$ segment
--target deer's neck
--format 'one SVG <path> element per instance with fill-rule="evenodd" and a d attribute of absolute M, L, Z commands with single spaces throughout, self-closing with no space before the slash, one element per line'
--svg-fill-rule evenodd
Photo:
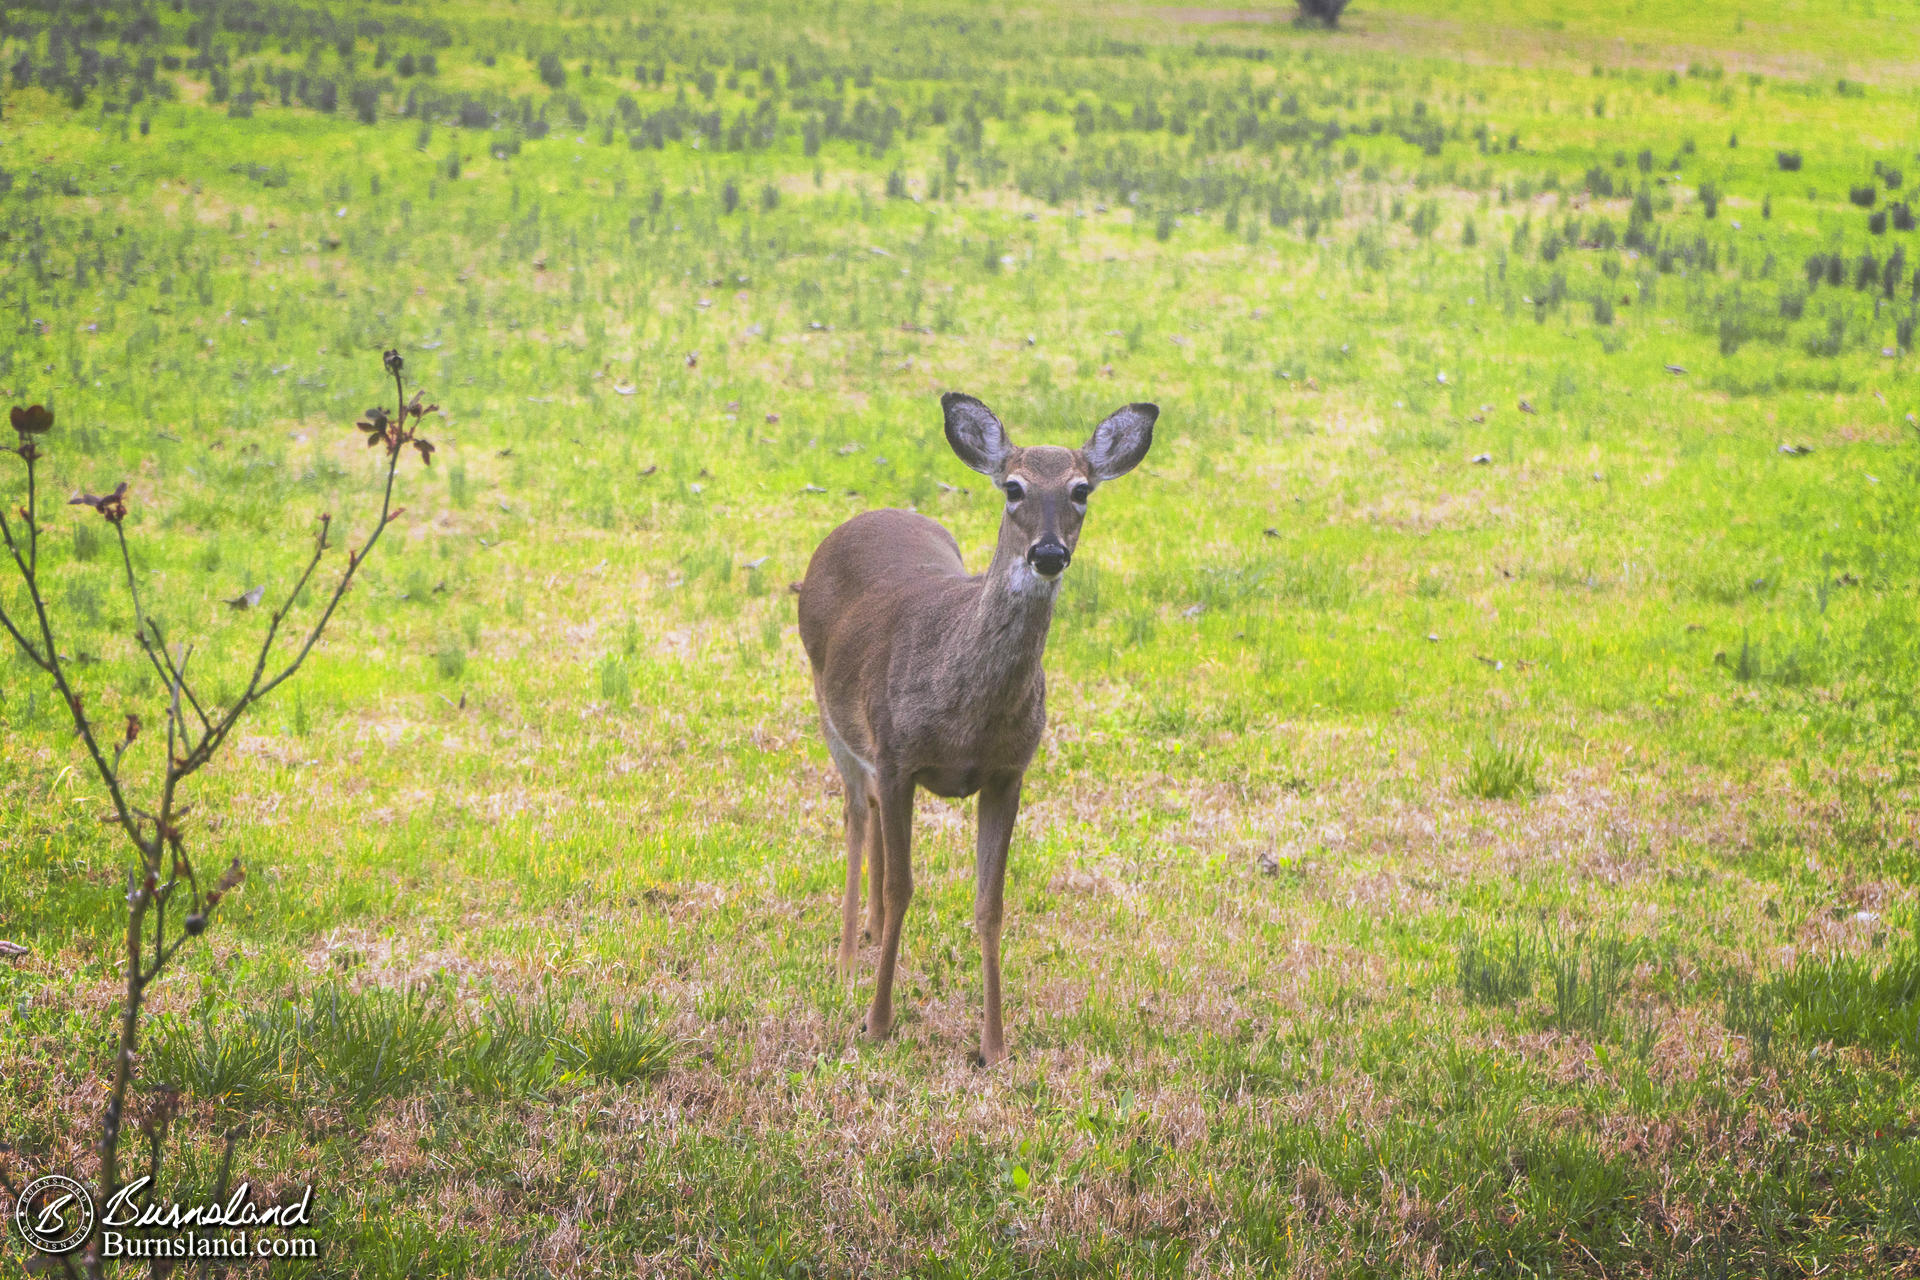
<path fill-rule="evenodd" d="M 955 636 L 974 687 L 1018 687 L 1032 682 L 1038 677 L 1060 579 L 1045 580 L 1026 563 L 1024 556 L 1000 549 L 984 576 L 981 593 L 965 623 L 964 634 Z"/>

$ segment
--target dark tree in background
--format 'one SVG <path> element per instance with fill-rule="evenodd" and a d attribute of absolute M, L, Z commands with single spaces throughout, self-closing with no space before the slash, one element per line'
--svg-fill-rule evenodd
<path fill-rule="evenodd" d="M 1302 25 L 1319 25 L 1332 30 L 1337 27 L 1341 15 L 1348 5 L 1349 0 L 1296 0 L 1298 10 L 1296 22 Z"/>

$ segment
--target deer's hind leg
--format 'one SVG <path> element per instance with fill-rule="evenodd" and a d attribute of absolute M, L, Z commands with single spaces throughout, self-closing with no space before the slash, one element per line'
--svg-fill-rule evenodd
<path fill-rule="evenodd" d="M 879 848 L 880 839 L 874 776 L 870 765 L 846 744 L 823 708 L 822 723 L 829 752 L 843 780 L 847 871 L 842 907 L 842 931 L 835 966 L 843 977 L 850 975 L 856 948 L 860 909 L 860 874 L 863 851 L 873 863 L 873 903 L 871 932 L 877 940 L 880 933 L 878 915 L 882 884 L 880 860 L 871 853 Z"/>
<path fill-rule="evenodd" d="M 877 834 L 878 822 L 872 819 L 871 802 L 863 776 L 846 778 L 845 829 L 847 870 L 842 909 L 841 933 L 835 968 L 843 981 L 852 975 L 860 916 L 861 863 L 864 851 Z"/>
<path fill-rule="evenodd" d="M 865 849 L 868 868 L 868 906 L 866 916 L 866 938 L 877 944 L 881 940 L 884 924 L 884 902 L 886 879 L 886 860 L 877 798 L 870 796 L 866 827 L 867 836 Z"/>

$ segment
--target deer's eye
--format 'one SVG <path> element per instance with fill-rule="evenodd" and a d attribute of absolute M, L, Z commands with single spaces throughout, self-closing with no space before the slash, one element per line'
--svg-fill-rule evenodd
<path fill-rule="evenodd" d="M 1070 500 L 1077 505 L 1086 505 L 1091 492 L 1091 485 L 1085 482 L 1081 482 L 1074 485 L 1070 492 Z"/>
<path fill-rule="evenodd" d="M 1018 480 L 1008 480 L 1003 487 L 1009 503 L 1017 503 L 1025 497 L 1025 489 Z"/>

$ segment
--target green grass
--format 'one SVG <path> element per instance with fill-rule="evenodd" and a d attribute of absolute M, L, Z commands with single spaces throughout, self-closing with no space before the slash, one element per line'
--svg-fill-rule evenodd
<path fill-rule="evenodd" d="M 1289 26 L 1285 11 L 730 4 L 715 10 L 268 4 L 58 19 L 50 5 L 8 9 L 0 58 L 0 397 L 52 405 L 44 572 L 89 709 L 158 723 L 165 690 L 136 664 L 113 544 L 64 495 L 130 481 L 135 575 L 216 703 L 241 690 L 262 616 L 220 603 L 298 572 L 316 513 L 363 532 L 379 499 L 353 417 L 381 395 L 385 346 L 441 409 L 435 465 L 402 474 L 405 507 L 301 678 L 266 702 L 195 789 L 192 847 L 249 875 L 154 996 L 135 1103 L 180 1086 L 168 1181 L 211 1188 L 226 1129 L 240 1127 L 236 1176 L 317 1187 L 324 1274 L 1621 1276 L 1899 1274 L 1920 1251 L 1913 808 L 1920 466 L 1914 353 L 1920 244 L 1894 214 L 1920 183 L 1913 25 L 1897 6 L 1805 0 L 1785 6 L 1364 3 L 1332 35 Z M 1153 454 L 1096 498 L 1049 639 L 1050 729 L 1027 783 L 1007 889 L 1008 1066 L 979 1073 L 970 805 L 922 800 L 893 1043 L 856 1039 L 870 976 L 836 982 L 841 812 L 787 592 L 830 527 L 871 506 L 917 506 L 984 566 L 999 508 L 941 438 L 938 393 L 979 394 L 1023 441 L 1075 443 L 1118 404 L 1162 406 Z M 52 691 L 13 656 L 0 657 L 0 936 L 34 948 L 0 970 L 0 1138 L 19 1167 L 89 1170 L 115 996 L 125 872 Z M 161 748 L 146 734 L 126 768 L 152 778 Z"/>
<path fill-rule="evenodd" d="M 1528 744 L 1506 742 L 1491 736 L 1486 742 L 1476 747 L 1470 755 L 1463 785 L 1467 794 L 1485 799 L 1504 800 L 1528 796 L 1539 790 L 1538 769 L 1535 753 Z"/>
<path fill-rule="evenodd" d="M 462 1020 L 450 1010 L 444 995 L 424 988 L 356 990 L 333 983 L 265 1009 L 246 1009 L 221 1026 L 212 1008 L 162 1022 L 153 1035 L 146 1064 L 150 1079 L 184 1087 L 194 1096 L 245 1108 L 288 1102 L 303 1092 L 362 1110 L 377 1102 L 429 1088 L 484 1098 L 529 1096 L 567 1082 L 569 1073 L 623 1083 L 656 1076 L 670 1059 L 672 1044 L 643 1013 L 600 1006 L 576 1023 L 551 995 L 522 1001 L 501 995 L 489 1001 L 483 1013 Z"/>

